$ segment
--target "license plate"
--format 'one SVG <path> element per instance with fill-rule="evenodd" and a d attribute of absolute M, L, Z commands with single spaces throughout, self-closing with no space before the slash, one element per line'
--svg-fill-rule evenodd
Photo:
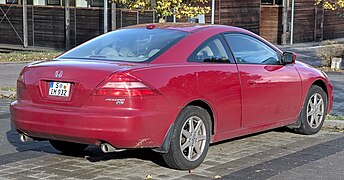
<path fill-rule="evenodd" d="M 54 96 L 67 97 L 69 96 L 71 83 L 55 82 L 49 82 L 49 96 Z"/>

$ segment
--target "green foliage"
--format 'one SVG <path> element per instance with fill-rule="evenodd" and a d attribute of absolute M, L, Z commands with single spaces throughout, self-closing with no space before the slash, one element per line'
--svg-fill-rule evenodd
<path fill-rule="evenodd" d="M 344 57 L 344 44 L 334 41 L 324 41 L 320 43 L 320 47 L 321 46 L 317 51 L 317 56 L 321 61 L 323 66 L 328 67 L 332 66 L 331 65 L 332 58 L 337 57 Z"/>
<path fill-rule="evenodd" d="M 61 53 L 61 52 L 52 51 L 44 52 L 35 52 L 19 51 L 15 51 L 17 52 L 5 53 L 0 53 L 0 62 L 16 62 L 20 61 L 25 62 L 41 60 L 48 60 L 52 59 Z"/>
<path fill-rule="evenodd" d="M 178 18 L 185 17 L 195 17 L 198 15 L 205 14 L 209 12 L 210 11 L 210 7 L 205 5 L 208 3 L 208 0 L 112 0 L 112 2 L 122 4 L 126 6 L 127 8 L 132 9 L 138 9 L 143 11 L 148 10 L 156 10 L 157 13 L 160 18 L 165 18 L 163 17 L 174 15 Z"/>
<path fill-rule="evenodd" d="M 16 90 L 16 88 L 10 87 L 0 87 L 0 91 L 10 91 L 15 92 Z"/>
<path fill-rule="evenodd" d="M 338 115 L 331 115 L 329 113 L 326 117 L 327 120 L 344 120 L 344 116 Z"/>
<path fill-rule="evenodd" d="M 324 8 L 324 9 L 335 10 L 340 9 L 344 9 L 344 0 L 315 0 L 317 5 L 320 4 L 322 4 Z"/>

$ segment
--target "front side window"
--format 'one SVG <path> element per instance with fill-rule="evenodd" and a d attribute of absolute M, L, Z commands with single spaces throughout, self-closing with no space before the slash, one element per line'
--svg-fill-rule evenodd
<path fill-rule="evenodd" d="M 208 40 L 201 45 L 201 46 L 197 48 L 193 54 L 189 57 L 188 61 L 193 62 L 208 62 L 225 63 L 229 63 L 229 61 L 228 56 L 224 47 L 220 39 L 218 38 L 210 38 L 212 39 Z"/>
<path fill-rule="evenodd" d="M 98 37 L 88 42 L 73 49 L 59 57 L 58 59 L 80 59 L 103 60 L 123 61 L 130 62 L 143 62 L 151 58 L 158 53 L 162 52 L 179 40 L 188 35 L 189 33 L 177 30 L 157 29 L 135 28 L 133 29 L 125 29 L 114 31 Z"/>
<path fill-rule="evenodd" d="M 253 37 L 247 35 L 241 34 L 225 34 L 225 38 L 229 45 L 238 64 L 270 64 L 275 65 L 280 64 L 279 56 L 275 50 L 274 50 L 264 43 Z"/>

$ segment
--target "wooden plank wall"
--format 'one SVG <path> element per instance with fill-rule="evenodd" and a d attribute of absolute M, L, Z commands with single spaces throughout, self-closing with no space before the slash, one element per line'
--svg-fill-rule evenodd
<path fill-rule="evenodd" d="M 280 43 L 281 39 L 282 21 L 282 8 L 274 8 L 260 7 L 260 0 L 245 1 L 237 0 L 217 0 L 215 12 L 215 24 L 220 24 L 236 26 L 244 28 L 261 35 L 273 43 Z M 60 49 L 64 49 L 65 45 L 64 18 L 64 8 L 55 6 L 32 6 L 28 5 L 28 24 L 29 46 L 35 46 L 50 47 Z M 102 8 L 74 8 L 72 7 L 70 11 L 71 18 L 70 29 L 70 47 L 73 47 L 103 33 L 103 12 Z M 294 43 L 304 42 L 308 42 L 321 39 L 321 8 L 318 8 L 318 15 L 315 17 L 315 11 L 314 0 L 295 0 Z M 22 5 L 13 5 L 7 15 L 20 37 L 19 38 L 6 19 L 0 25 L 0 43 L 22 45 L 21 39 L 22 37 Z M 324 20 L 324 39 L 331 39 L 344 37 L 344 18 L 337 15 L 337 12 L 325 11 Z M 137 12 L 123 9 L 117 9 L 116 13 L 117 21 L 117 28 L 133 25 L 137 24 Z M 158 19 L 157 15 L 151 11 L 139 12 L 139 23 L 149 23 L 153 22 L 153 14 L 156 23 Z M 6 12 L 11 5 L 0 4 L 0 7 Z M 109 31 L 111 27 L 111 10 L 109 9 L 108 20 Z M 206 23 L 211 23 L 211 12 L 206 15 Z M 317 19 L 316 32 L 316 39 L 314 39 L 315 23 L 315 18 Z M 187 17 L 176 21 L 181 22 L 187 21 Z M 290 23 L 290 8 L 288 8 L 288 20 Z M 211 6 L 211 0 L 208 5 Z"/>
<path fill-rule="evenodd" d="M 20 39 L 16 34 L 16 32 L 12 29 L 11 25 L 7 20 L 6 18 L 1 22 L 0 27 L 0 43 L 3 43 L 7 42 L 7 44 L 17 44 L 21 45 L 23 44 Z M 18 6 L 16 6 L 12 7 L 9 11 L 8 10 L 10 7 L 9 5 L 0 5 L 4 12 L 8 12 L 7 15 L 7 16 L 21 38 L 23 37 L 22 30 L 22 9 L 19 9 Z M 0 12 L 0 19 L 2 19 L 4 15 Z"/>
<path fill-rule="evenodd" d="M 282 30 L 283 30 L 282 23 L 283 11 L 283 7 L 279 6 L 263 6 L 262 5 L 261 10 L 260 23 L 261 21 L 260 28 L 260 35 L 267 40 L 272 43 L 279 44 L 281 44 Z"/>
<path fill-rule="evenodd" d="M 344 14 L 344 10 L 342 11 L 335 11 L 325 10 L 324 19 L 324 39 L 331 39 L 340 38 L 344 38 L 344 17 L 339 15 L 338 13 L 343 14 Z"/>
<path fill-rule="evenodd" d="M 64 49 L 65 47 L 64 7 L 54 6 L 32 6 L 28 5 L 28 32 L 29 36 L 28 38 L 29 46 L 51 47 L 58 49 Z M 78 8 L 72 7 L 70 10 L 70 47 L 73 47 L 103 33 L 103 8 Z M 20 38 L 18 38 L 8 22 L 5 20 L 0 25 L 0 43 L 22 45 Z M 117 28 L 133 25 L 137 24 L 137 11 L 131 11 L 124 9 L 117 9 L 116 14 L 117 24 Z M 22 39 L 22 6 L 18 5 L 13 5 L 8 13 L 8 17 Z M 139 23 L 149 23 L 153 22 L 153 11 L 145 11 L 143 12 L 139 12 Z M 108 30 L 111 31 L 111 8 L 108 11 Z M 0 6 L 6 12 L 10 6 L 2 3 Z"/>
<path fill-rule="evenodd" d="M 294 23 L 294 43 L 305 42 L 309 42 L 314 41 L 315 19 L 315 11 L 314 0 L 295 0 L 295 4 Z"/>
<path fill-rule="evenodd" d="M 229 25 L 234 26 L 241 27 L 251 31 L 259 35 L 260 27 L 260 0 L 243 1 L 241 0 L 215 0 L 215 24 Z M 205 17 L 206 19 L 206 23 L 211 23 L 211 13 L 207 13 Z M 211 2 L 210 0 L 208 6 L 212 7 L 211 6 Z"/>

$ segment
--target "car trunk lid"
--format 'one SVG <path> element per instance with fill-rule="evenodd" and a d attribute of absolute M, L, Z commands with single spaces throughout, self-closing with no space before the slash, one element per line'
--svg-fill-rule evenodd
<path fill-rule="evenodd" d="M 134 63 L 119 63 L 103 61 L 67 60 L 54 60 L 52 61 L 47 61 L 29 65 L 27 67 L 24 74 L 25 82 L 27 88 L 31 99 L 33 103 L 42 104 L 51 104 L 67 106 L 74 106 L 78 107 L 82 106 L 93 91 L 101 82 L 116 71 L 127 70 L 139 65 Z"/>

